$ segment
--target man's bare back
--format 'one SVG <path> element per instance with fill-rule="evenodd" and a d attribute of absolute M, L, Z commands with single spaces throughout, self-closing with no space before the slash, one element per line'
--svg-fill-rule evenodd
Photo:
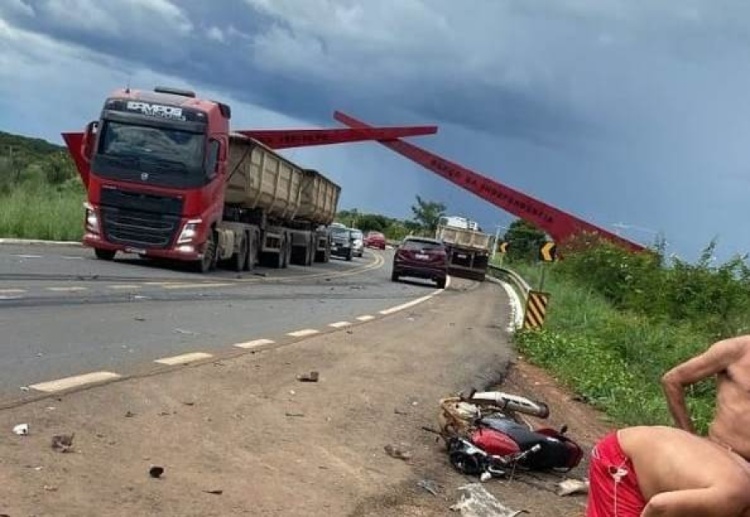
<path fill-rule="evenodd" d="M 615 450 L 606 437 L 598 443 L 592 454 L 589 476 L 592 482 L 586 516 L 605 517 L 654 517 L 658 516 L 745 517 L 750 516 L 750 465 L 738 455 L 709 440 L 679 429 L 663 426 L 642 426 L 622 429 L 616 432 L 617 445 Z M 624 456 L 617 458 L 617 447 Z M 618 480 L 617 476 L 623 474 L 628 477 Z M 625 471 L 621 472 L 620 465 L 625 466 Z"/>
<path fill-rule="evenodd" d="M 709 430 L 709 438 L 741 455 L 750 462 L 750 334 L 720 341 L 714 344 L 705 352 L 675 367 L 664 375 L 662 383 L 671 413 L 678 427 L 693 433 L 695 429 L 688 413 L 684 396 L 684 387 L 716 375 L 717 394 L 715 414 Z"/>

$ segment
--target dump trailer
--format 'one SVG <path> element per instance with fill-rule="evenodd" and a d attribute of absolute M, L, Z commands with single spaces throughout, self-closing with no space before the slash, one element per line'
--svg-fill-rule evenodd
<path fill-rule="evenodd" d="M 482 281 L 485 279 L 491 251 L 491 244 L 492 236 L 480 231 L 478 225 L 474 222 L 461 217 L 450 216 L 441 218 L 436 231 L 436 238 L 442 241 L 446 246 L 448 257 L 448 268 L 449 274 L 459 277 Z"/>
<path fill-rule="evenodd" d="M 230 107 L 220 102 L 197 98 L 193 92 L 157 86 L 153 92 L 129 89 L 119 90 L 106 99 L 99 119 L 88 125 L 77 149 L 74 138 L 65 139 L 87 190 L 84 244 L 93 248 L 98 259 L 112 260 L 118 252 L 138 253 L 142 256 L 191 262 L 198 271 L 205 272 L 221 264 L 239 271 L 252 269 L 258 262 L 282 269 L 292 262 L 303 265 L 329 261 L 330 239 L 328 229 L 337 209 L 341 188 L 317 171 L 303 168 L 256 140 L 229 130 Z"/>

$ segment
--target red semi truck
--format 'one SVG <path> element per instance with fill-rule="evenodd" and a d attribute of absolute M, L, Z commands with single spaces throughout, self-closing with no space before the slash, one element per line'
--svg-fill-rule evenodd
<path fill-rule="evenodd" d="M 303 168 L 286 159 L 259 141 L 239 133 L 230 132 L 230 107 L 220 102 L 198 99 L 193 92 L 157 86 L 153 92 L 128 89 L 118 90 L 106 99 L 99 120 L 88 124 L 84 133 L 63 134 L 87 189 L 84 244 L 93 248 L 98 258 L 112 261 L 117 252 L 137 253 L 143 256 L 193 262 L 198 271 L 206 272 L 222 261 L 237 270 L 248 270 L 261 261 L 280 269 L 292 262 L 309 266 L 313 261 L 326 262 L 330 256 L 330 240 L 327 228 L 335 216 L 341 188 L 316 171 Z"/>

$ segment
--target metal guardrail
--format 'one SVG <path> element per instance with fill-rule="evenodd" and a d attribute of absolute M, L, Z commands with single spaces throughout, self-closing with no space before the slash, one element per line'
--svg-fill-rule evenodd
<path fill-rule="evenodd" d="M 506 280 L 510 282 L 523 298 L 523 303 L 526 304 L 531 287 L 519 274 L 512 270 L 504 267 L 496 266 L 492 264 L 488 265 L 488 269 L 493 276 L 502 280 Z"/>

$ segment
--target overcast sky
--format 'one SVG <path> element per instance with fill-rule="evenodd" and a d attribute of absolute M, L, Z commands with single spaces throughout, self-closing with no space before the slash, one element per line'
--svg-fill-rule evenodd
<path fill-rule="evenodd" d="M 648 245 L 660 231 L 668 241 L 668 250 L 692 261 L 713 237 L 718 239 L 719 259 L 750 251 L 750 230 L 747 201 L 750 181 L 750 2 L 738 0 L 368 0 L 1 0 L 0 5 L 0 129 L 61 142 L 60 131 L 77 130 L 96 117 L 107 93 L 124 85 L 149 89 L 158 84 L 183 86 L 232 104 L 234 129 L 337 126 L 331 115 L 336 108 L 379 125 L 438 124 L 439 135 L 410 139 L 417 144 L 609 230 Z M 406 218 L 417 194 L 446 203 L 450 212 L 478 219 L 488 232 L 516 218 L 374 143 L 284 151 L 289 158 L 324 171 L 343 187 L 341 206 Z"/>

